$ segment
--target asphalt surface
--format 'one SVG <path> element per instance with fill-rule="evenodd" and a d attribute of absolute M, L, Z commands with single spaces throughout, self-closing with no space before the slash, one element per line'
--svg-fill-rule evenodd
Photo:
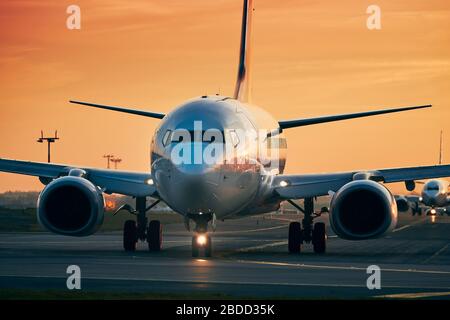
<path fill-rule="evenodd" d="M 254 217 L 220 223 L 213 236 L 214 258 L 191 258 L 191 235 L 179 224 L 165 226 L 164 235 L 164 250 L 158 253 L 149 253 L 145 243 L 140 243 L 135 253 L 122 252 L 121 232 L 98 234 L 84 238 L 72 238 L 44 233 L 0 233 L 0 288 L 48 290 L 66 290 L 66 270 L 69 265 L 77 265 L 81 268 L 82 290 L 101 292 L 137 292 L 190 295 L 202 294 L 213 297 L 220 295 L 236 298 L 332 298 L 345 299 L 379 297 L 399 298 L 450 299 L 450 218 L 438 216 L 434 222 L 428 217 L 412 217 L 403 213 L 396 231 L 382 239 L 355 242 L 339 239 L 329 230 L 327 253 L 323 255 L 313 254 L 311 246 L 305 245 L 300 255 L 287 254 L 287 234 L 289 221 L 301 218 L 295 215 Z M 368 277 L 367 268 L 370 264 L 381 267 L 381 289 L 368 290 L 366 283 Z M 319 218 L 327 221 L 328 217 Z"/>

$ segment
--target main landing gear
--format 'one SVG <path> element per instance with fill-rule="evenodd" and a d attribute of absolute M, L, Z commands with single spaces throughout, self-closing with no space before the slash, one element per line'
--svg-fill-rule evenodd
<path fill-rule="evenodd" d="M 123 246 L 125 251 L 131 252 L 136 250 L 136 245 L 139 240 L 148 242 L 149 251 L 156 252 L 161 250 L 163 237 L 162 232 L 162 226 L 159 220 L 153 220 L 148 223 L 148 220 L 145 213 L 150 210 L 160 202 L 160 200 L 156 201 L 148 207 L 146 207 L 146 197 L 136 197 L 136 210 L 133 210 L 129 205 L 125 205 L 120 208 L 116 212 L 123 209 L 128 211 L 131 213 L 136 215 L 136 220 L 127 220 L 124 225 L 123 236 Z"/>
<path fill-rule="evenodd" d="M 313 247 L 315 253 L 325 253 L 327 237 L 324 223 L 322 222 L 313 223 L 313 219 L 321 215 L 314 212 L 314 198 L 304 198 L 304 208 L 302 208 L 291 200 L 287 201 L 304 213 L 304 217 L 302 223 L 298 222 L 291 222 L 289 226 L 288 249 L 290 253 L 297 254 L 301 252 L 302 243 L 312 243 Z M 321 212 L 327 212 L 324 207 Z"/>
<path fill-rule="evenodd" d="M 411 210 L 412 212 L 412 216 L 415 216 L 416 214 L 420 216 L 422 215 L 422 208 L 420 207 L 418 202 L 416 202 L 414 208 L 413 206 Z"/>

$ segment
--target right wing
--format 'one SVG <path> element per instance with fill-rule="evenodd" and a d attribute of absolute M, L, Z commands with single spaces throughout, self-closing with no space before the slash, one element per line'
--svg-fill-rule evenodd
<path fill-rule="evenodd" d="M 129 109 L 120 107 L 112 106 L 102 105 L 91 103 L 72 100 L 69 100 L 70 103 L 82 105 L 92 107 L 109 110 L 115 111 L 132 114 L 142 116 L 160 119 L 164 118 L 165 114 L 159 113 L 150 112 L 141 110 L 133 109 Z"/>
<path fill-rule="evenodd" d="M 151 173 L 128 172 L 124 171 L 89 168 L 56 164 L 23 161 L 4 159 L 0 159 L 0 172 L 6 172 L 26 175 L 49 179 L 55 179 L 59 177 L 68 175 L 71 169 L 83 169 L 87 174 L 86 179 L 90 181 L 95 185 L 100 187 L 102 191 L 109 194 L 114 193 L 137 197 L 152 196 L 156 196 L 156 189 L 154 185 L 149 183 L 152 178 Z"/>

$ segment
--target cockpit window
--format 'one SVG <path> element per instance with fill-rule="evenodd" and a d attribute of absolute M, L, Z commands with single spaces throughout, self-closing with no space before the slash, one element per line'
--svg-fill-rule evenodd
<path fill-rule="evenodd" d="M 167 146 L 169 143 L 171 138 L 172 132 L 171 130 L 167 130 L 164 135 L 162 141 L 163 146 Z"/>
<path fill-rule="evenodd" d="M 433 185 L 428 185 L 427 188 L 427 190 L 434 191 L 439 191 L 439 186 L 436 184 L 431 184 Z"/>
<path fill-rule="evenodd" d="M 170 136 L 170 140 L 167 140 L 173 143 L 188 142 L 192 142 L 201 141 L 207 143 L 223 143 L 223 132 L 219 130 L 210 129 L 205 131 L 197 132 L 193 130 L 179 129 L 181 130 L 175 130 Z"/>

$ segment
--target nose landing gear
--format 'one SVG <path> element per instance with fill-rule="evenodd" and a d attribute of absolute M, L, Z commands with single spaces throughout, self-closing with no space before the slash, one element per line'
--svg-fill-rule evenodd
<path fill-rule="evenodd" d="M 302 223 L 298 222 L 291 222 L 289 226 L 288 247 L 289 253 L 296 254 L 301 252 L 302 243 L 311 243 L 313 246 L 314 253 L 325 253 L 327 237 L 324 223 L 320 222 L 313 223 L 314 218 L 318 217 L 324 212 L 329 211 L 325 208 L 322 208 L 321 212 L 317 215 L 314 211 L 314 202 L 313 198 L 305 198 L 304 203 L 304 209 L 299 206 L 291 200 L 288 200 L 288 202 L 305 214 Z"/>
<path fill-rule="evenodd" d="M 193 219 L 196 223 L 196 225 L 192 239 L 192 257 L 199 257 L 202 250 L 205 257 L 212 257 L 212 241 L 211 237 L 207 232 L 208 225 L 209 221 L 213 221 L 213 230 L 215 227 L 215 214 L 204 214 L 202 215 L 190 216 L 189 218 Z"/>

